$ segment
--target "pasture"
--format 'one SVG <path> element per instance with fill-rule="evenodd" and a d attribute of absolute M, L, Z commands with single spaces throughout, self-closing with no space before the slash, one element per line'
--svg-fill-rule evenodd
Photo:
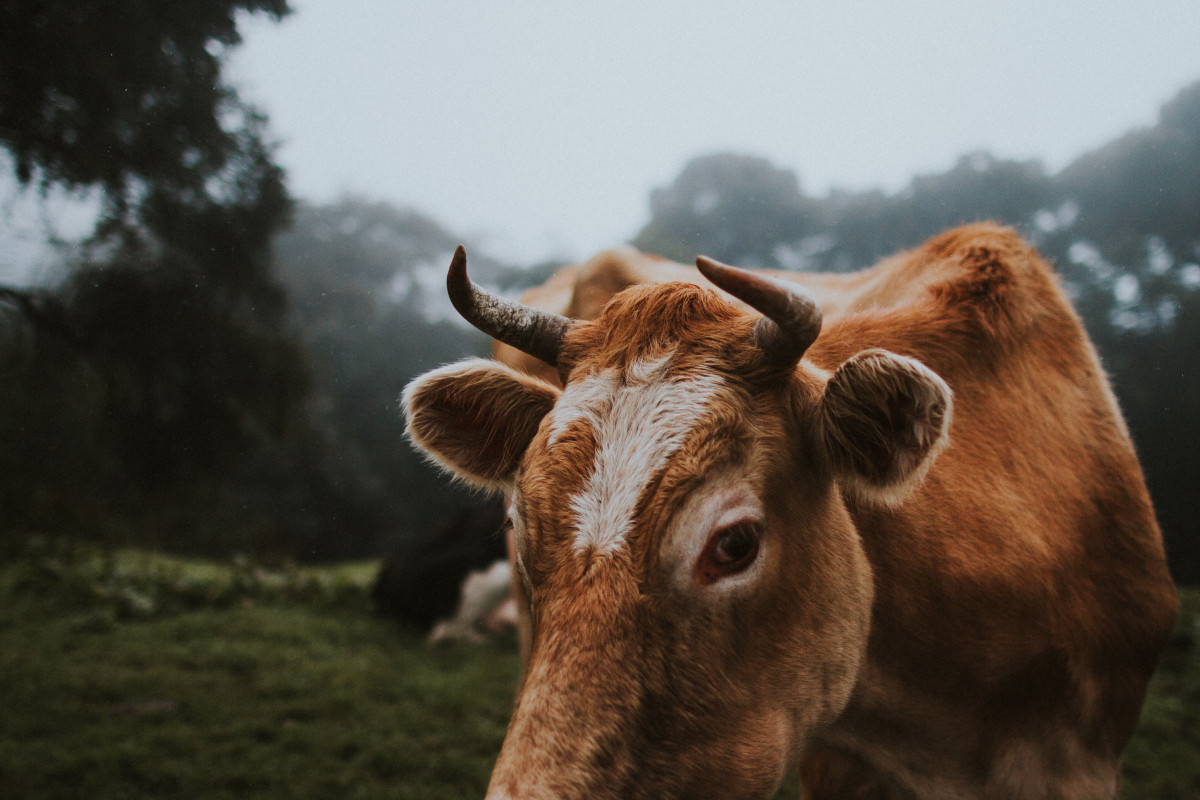
<path fill-rule="evenodd" d="M 193 562 L 140 552 L 72 551 L 43 543 L 6 558 L 0 566 L 0 798 L 424 798 L 481 798 L 508 719 L 518 669 L 515 638 L 480 646 L 431 647 L 367 612 L 367 592 L 377 565 L 366 563 L 319 569 Z M 1200 798 L 1200 591 L 1190 590 L 1126 758 L 1124 799 L 1166 800 Z M 796 797 L 794 783 L 784 787 L 780 797 Z"/>

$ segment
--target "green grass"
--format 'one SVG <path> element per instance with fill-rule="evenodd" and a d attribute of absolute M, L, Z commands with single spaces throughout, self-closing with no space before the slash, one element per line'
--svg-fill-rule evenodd
<path fill-rule="evenodd" d="M 51 578 L 59 570 L 25 564 L 4 569 L 0 611 L 0 798 L 181 798 L 312 797 L 481 798 L 508 719 L 518 665 L 514 641 L 474 648 L 430 647 L 366 612 L 366 589 L 373 567 L 287 574 L 259 571 L 256 581 L 247 581 L 244 568 L 142 560 L 125 555 L 117 560 L 124 580 L 113 579 L 105 565 L 89 564 Z M 139 568 L 155 575 L 154 580 L 128 580 Z M 210 597 L 213 605 L 198 604 L 196 597 Z"/>
<path fill-rule="evenodd" d="M 1181 611 L 1159 669 L 1152 680 L 1137 732 L 1125 752 L 1123 797 L 1151 800 L 1195 800 L 1200 797 L 1200 589 L 1181 590 Z"/>
<path fill-rule="evenodd" d="M 329 569 L 263 569 L 244 563 L 220 566 L 138 553 L 66 557 L 46 547 L 0 565 L 0 797 L 5 798 L 482 798 L 508 719 L 518 667 L 515 642 L 432 648 L 366 612 L 366 593 L 375 565 L 361 564 Z M 1187 592 L 1184 610 L 1126 760 L 1125 798 L 1200 798 L 1200 592 Z M 794 780 L 780 796 L 796 797 Z"/>

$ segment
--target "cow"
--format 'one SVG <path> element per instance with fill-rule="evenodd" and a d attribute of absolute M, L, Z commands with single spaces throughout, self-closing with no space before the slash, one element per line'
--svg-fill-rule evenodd
<path fill-rule="evenodd" d="M 505 508 L 498 499 L 470 503 L 451 521 L 435 531 L 433 535 L 402 545 L 383 563 L 370 593 L 372 605 L 378 613 L 395 619 L 406 627 L 428 636 L 431 640 L 458 639 L 474 640 L 495 626 L 496 612 L 511 596 L 505 537 Z"/>
<path fill-rule="evenodd" d="M 794 764 L 809 798 L 1116 798 L 1121 758 L 1178 607 L 1159 531 L 1131 439 L 1093 347 L 1047 263 L 1013 231 L 988 223 L 948 231 L 917 248 L 850 275 L 759 274 L 700 257 L 696 270 L 621 252 L 604 257 L 618 267 L 573 267 L 544 302 L 572 302 L 593 291 L 594 319 L 581 319 L 494 296 L 469 281 L 461 247 L 451 262 L 447 287 L 459 313 L 495 340 L 541 363 L 529 371 L 495 360 L 470 359 L 431 371 L 409 384 L 402 398 L 411 440 L 457 478 L 507 497 L 517 577 L 530 624 L 528 663 L 487 794 L 488 799 L 769 798 Z"/>

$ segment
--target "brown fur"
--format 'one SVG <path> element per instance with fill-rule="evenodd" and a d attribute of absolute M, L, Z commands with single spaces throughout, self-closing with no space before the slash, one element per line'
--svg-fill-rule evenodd
<path fill-rule="evenodd" d="M 567 500 L 584 491 L 599 444 L 588 422 L 571 423 L 551 443 L 553 413 L 531 431 L 556 389 L 497 366 L 471 368 L 470 375 L 418 381 L 407 406 L 413 438 L 466 478 L 497 452 L 505 472 L 515 450 L 524 454 L 513 475 L 520 591 L 533 609 L 529 670 L 493 780 L 490 797 L 768 797 L 787 764 L 799 755 L 809 797 L 1115 798 L 1120 758 L 1177 607 L 1160 537 L 1133 448 L 1093 349 L 1044 260 L 1006 228 L 978 225 L 957 229 L 855 276 L 780 275 L 808 286 L 825 310 L 825 329 L 797 368 L 783 373 L 762 367 L 750 350 L 752 315 L 701 283 L 687 268 L 616 252 L 558 282 L 594 308 L 618 287 L 633 283 L 567 336 L 561 364 L 567 390 L 609 374 L 629 383 L 640 364 L 672 353 L 663 381 L 721 377 L 703 416 L 638 497 L 627 541 L 613 552 L 578 551 L 577 513 Z M 747 579 L 705 588 L 682 579 L 722 492 L 761 510 L 762 549 Z M 466 403 L 478 424 L 491 425 L 474 451 L 454 398 L 496 383 L 504 390 Z M 472 453 L 447 453 L 441 440 Z"/>

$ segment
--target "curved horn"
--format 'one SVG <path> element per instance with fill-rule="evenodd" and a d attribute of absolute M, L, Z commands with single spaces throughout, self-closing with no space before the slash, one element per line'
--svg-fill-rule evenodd
<path fill-rule="evenodd" d="M 822 312 L 814 297 L 802 286 L 723 264 L 701 255 L 695 262 L 703 275 L 715 285 L 763 314 L 755 326 L 755 341 L 769 360 L 779 365 L 794 365 L 817 338 L 822 325 Z"/>
<path fill-rule="evenodd" d="M 539 359 L 552 366 L 556 366 L 563 337 L 572 322 L 569 318 L 543 311 L 491 294 L 472 282 L 467 275 L 465 248 L 460 245 L 456 250 L 447 274 L 447 290 L 452 303 L 461 316 L 482 332 L 501 342 Z"/>

